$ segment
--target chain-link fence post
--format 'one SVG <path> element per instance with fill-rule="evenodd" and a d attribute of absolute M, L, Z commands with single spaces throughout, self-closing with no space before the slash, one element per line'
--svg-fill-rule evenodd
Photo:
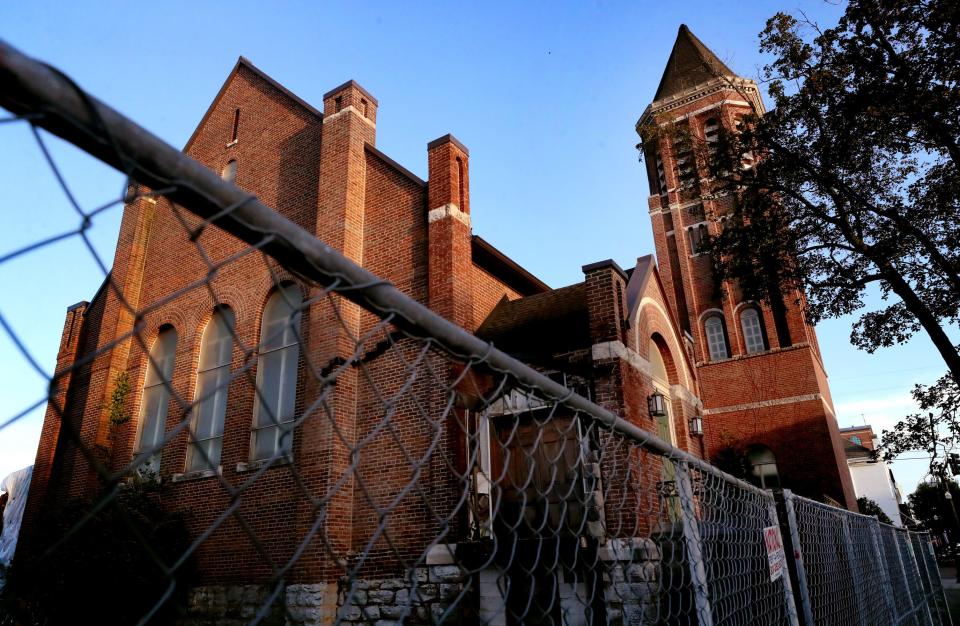
<path fill-rule="evenodd" d="M 925 557 L 921 536 L 911 532 L 908 536 L 911 543 L 919 572 L 921 585 L 924 595 L 927 599 L 927 603 L 932 619 L 934 611 L 936 612 L 936 624 L 943 624 L 940 608 L 934 593 L 933 584 L 933 576 L 929 569 L 927 561 Z"/>
<path fill-rule="evenodd" d="M 901 544 L 900 533 L 893 529 L 894 546 L 896 550 L 897 560 L 897 565 L 899 569 L 906 588 L 906 599 L 909 603 L 909 609 L 905 612 L 904 616 L 913 615 L 917 609 L 911 588 L 910 581 L 908 574 L 908 564 L 904 561 L 903 554 L 903 550 Z"/>
<path fill-rule="evenodd" d="M 771 502 L 768 508 L 769 524 L 780 528 L 781 539 L 784 550 L 786 571 L 781 575 L 787 618 L 790 626 L 799 626 L 799 621 L 792 583 L 793 571 L 791 565 L 794 553 L 792 538 L 788 538 L 784 531 L 784 525 L 778 513 L 778 503 L 775 496 L 775 500 Z"/>
<path fill-rule="evenodd" d="M 844 556 L 851 578 L 857 570 L 855 562 L 855 557 L 853 543 L 851 539 L 848 520 L 843 514 L 838 514 L 840 517 L 844 549 Z M 865 621 L 865 613 L 863 610 L 861 597 L 859 593 L 853 593 L 856 605 L 856 613 L 858 621 L 861 626 L 868 626 Z"/>
<path fill-rule="evenodd" d="M 781 498 L 785 517 L 782 523 L 786 523 L 789 539 L 789 544 L 792 549 L 788 560 L 791 567 L 788 568 L 794 576 L 800 602 L 803 626 L 813 626 L 814 622 L 810 595 L 806 573 L 803 560 L 803 553 L 798 528 L 792 492 L 787 488 L 776 494 Z"/>
<path fill-rule="evenodd" d="M 904 538 L 904 542 L 909 559 L 906 565 L 910 570 L 911 579 L 915 583 L 909 585 L 911 596 L 916 592 L 921 596 L 913 601 L 914 611 L 923 610 L 927 616 L 927 623 L 933 623 L 929 603 L 926 599 L 926 595 L 922 583 L 922 579 L 919 568 L 918 557 L 914 549 L 909 531 L 903 530 L 899 530 L 900 534 Z"/>
<path fill-rule="evenodd" d="M 882 543 L 882 539 L 880 535 L 882 529 L 878 519 L 870 526 L 872 538 L 872 542 L 878 566 L 882 590 L 882 596 L 892 619 L 897 620 L 897 615 L 896 604 L 893 600 L 893 596 L 894 590 L 890 578 L 890 567 L 885 556 Z"/>
<path fill-rule="evenodd" d="M 700 626 L 713 626 L 713 620 L 708 588 L 706 569 L 701 548 L 701 538 L 698 521 L 697 508 L 694 498 L 689 469 L 686 462 L 678 462 L 676 466 L 676 476 L 678 492 L 682 513 L 681 517 L 686 555 L 690 570 L 698 622 Z"/>

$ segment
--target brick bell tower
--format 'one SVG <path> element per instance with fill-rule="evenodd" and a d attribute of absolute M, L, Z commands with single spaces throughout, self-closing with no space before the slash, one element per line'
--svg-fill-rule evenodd
<path fill-rule="evenodd" d="M 673 312 L 687 338 L 700 383 L 708 450 L 714 459 L 746 458 L 750 480 L 767 488 L 781 486 L 819 500 L 832 500 L 855 510 L 855 498 L 815 332 L 805 321 L 801 293 L 785 294 L 786 310 L 774 312 L 768 306 L 743 300 L 736 285 L 715 283 L 709 254 L 699 252 L 700 243 L 720 230 L 723 215 L 731 209 L 732 196 L 712 196 L 706 164 L 700 161 L 705 151 L 692 149 L 693 145 L 707 146 L 717 140 L 719 128 L 735 128 L 741 115 L 765 111 L 756 83 L 738 76 L 682 24 L 655 96 L 637 123 L 637 133 L 649 137 L 646 130 L 673 124 L 678 133 L 662 133 L 643 145 L 650 190 L 648 206 L 653 228 L 659 271 Z"/>

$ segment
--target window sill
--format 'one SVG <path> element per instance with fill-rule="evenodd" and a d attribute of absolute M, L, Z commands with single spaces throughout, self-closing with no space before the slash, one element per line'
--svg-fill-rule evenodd
<path fill-rule="evenodd" d="M 283 456 L 275 459 L 263 459 L 245 462 L 241 462 L 236 465 L 235 472 L 240 473 L 249 472 L 257 470 L 269 464 L 271 468 L 292 464 L 292 458 L 288 456 Z"/>
<path fill-rule="evenodd" d="M 724 359 L 703 361 L 700 361 L 695 364 L 697 367 L 726 362 L 737 361 L 774 354 L 806 348 L 810 348 L 809 342 L 799 342 L 786 347 L 775 347 L 759 352 L 735 355 Z"/>
<path fill-rule="evenodd" d="M 196 480 L 218 476 L 222 476 L 222 466 L 219 466 L 215 469 L 207 469 L 190 472 L 181 473 L 172 475 L 171 482 L 175 483 Z"/>
<path fill-rule="evenodd" d="M 236 139 L 226 144 L 226 148 L 229 148 L 234 146 L 237 145 L 238 141 Z"/>

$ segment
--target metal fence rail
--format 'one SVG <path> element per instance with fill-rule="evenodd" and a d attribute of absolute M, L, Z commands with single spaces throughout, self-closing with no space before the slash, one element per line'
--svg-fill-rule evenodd
<path fill-rule="evenodd" d="M 58 623 L 84 609 L 113 623 L 464 624 L 797 624 L 792 577 L 770 566 L 781 523 L 773 494 L 737 479 L 591 402 L 582 381 L 550 378 L 473 336 L 341 255 L 311 234 L 82 91 L 66 77 L 0 42 L 0 105 L 12 113 L 0 129 L 27 124 L 77 216 L 77 226 L 2 254 L 0 264 L 20 263 L 42 249 L 81 239 L 104 272 L 104 287 L 90 302 L 67 314 L 114 323 L 118 331 L 65 332 L 60 365 L 49 381 L 49 394 L 0 421 L 0 432 L 46 403 L 45 442 L 34 471 L 45 491 L 30 494 L 35 509 L 0 606 L 9 623 Z M 799 579 L 806 609 L 820 622 L 898 623 L 905 618 L 925 623 L 942 615 L 939 580 L 922 535 L 910 535 L 791 496 L 792 525 L 805 556 Z M 149 290 L 128 276 L 110 273 L 88 239 L 102 214 L 121 207 L 131 216 L 147 210 L 165 229 L 165 243 L 178 270 L 163 293 Z M 81 207 L 47 149 L 42 128 L 128 175 L 128 192 L 93 209 Z M 869 600 L 847 582 L 829 605 L 823 585 L 873 569 L 888 573 L 895 558 L 905 576 L 875 577 Z M 235 285 L 259 282 L 266 302 L 260 312 L 237 306 Z M 11 324 L 0 316 L 1 327 L 28 365 L 44 373 Z M 108 578 L 114 586 L 105 605 L 90 606 Z M 105 565 L 103 580 L 88 572 Z"/>
<path fill-rule="evenodd" d="M 783 496 L 790 539 L 794 548 L 801 612 L 804 624 L 952 624 L 946 607 L 943 590 L 928 534 L 914 532 L 881 523 L 876 518 L 853 513 L 804 498 L 785 490 Z"/>

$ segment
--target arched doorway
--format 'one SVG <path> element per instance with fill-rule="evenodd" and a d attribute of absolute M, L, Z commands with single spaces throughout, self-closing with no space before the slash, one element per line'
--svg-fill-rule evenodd
<path fill-rule="evenodd" d="M 673 360 L 664 340 L 655 333 L 649 340 L 648 355 L 651 366 L 651 377 L 654 391 L 664 396 L 664 412 L 659 415 L 652 415 L 657 436 L 672 445 L 676 445 L 673 410 L 671 398 L 671 371 L 675 371 L 673 367 Z M 667 515 L 667 519 L 671 522 L 677 521 L 682 513 L 676 487 L 676 468 L 670 460 L 662 459 L 660 491 Z"/>

